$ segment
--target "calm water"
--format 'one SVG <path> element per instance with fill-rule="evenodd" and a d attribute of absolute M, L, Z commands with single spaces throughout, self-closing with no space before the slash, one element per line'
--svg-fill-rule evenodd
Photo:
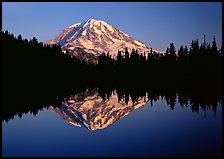
<path fill-rule="evenodd" d="M 222 156 L 222 107 L 220 102 L 216 105 L 215 116 L 213 108 L 208 107 L 199 107 L 199 112 L 193 112 L 191 104 L 180 106 L 177 95 L 175 100 L 174 109 L 172 109 L 164 98 L 159 97 L 159 99 L 152 102 L 147 95 L 143 97 L 139 97 L 137 101 L 132 101 L 131 97 L 118 101 L 118 97 L 116 91 L 111 94 L 107 99 L 101 98 L 97 91 L 88 91 L 71 96 L 70 99 L 65 99 L 62 103 L 60 108 L 47 107 L 40 111 L 35 116 L 29 113 L 23 114 L 21 118 L 17 116 L 7 122 L 2 121 L 2 156 L 96 156 L 157 156 L 161 157 L 174 156 Z"/>

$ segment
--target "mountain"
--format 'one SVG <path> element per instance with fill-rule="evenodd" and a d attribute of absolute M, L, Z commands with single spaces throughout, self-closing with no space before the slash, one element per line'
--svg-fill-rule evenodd
<path fill-rule="evenodd" d="M 88 130 L 92 130 L 103 129 L 114 123 L 120 119 L 127 115 L 132 111 L 145 105 L 148 100 L 147 97 L 139 98 L 138 101 L 133 102 L 129 97 L 128 103 L 123 99 L 120 101 L 118 101 L 118 96 L 116 92 L 113 92 L 110 98 L 108 99 L 103 99 L 100 95 L 97 90 L 87 90 L 87 91 L 71 96 L 68 100 L 64 100 L 60 108 L 55 108 L 51 106 L 48 109 L 53 110 L 59 114 L 62 118 L 70 123 L 75 126 L 84 127 L 88 129 Z"/>
<path fill-rule="evenodd" d="M 109 52 L 112 57 L 117 56 L 118 49 L 119 50 L 124 51 L 124 50 L 127 46 L 129 53 L 133 49 L 138 49 L 139 53 L 148 52 L 150 51 L 150 48 L 144 44 L 144 43 L 134 39 L 128 35 L 121 31 L 115 27 L 101 20 L 90 19 L 85 22 L 81 23 L 77 23 L 70 26 L 61 32 L 55 39 L 44 42 L 44 44 L 59 44 L 62 46 L 62 50 L 70 50 L 70 52 L 76 53 L 76 54 L 81 52 L 76 50 L 81 50 L 85 53 L 89 53 L 97 56 L 103 53 L 107 53 Z M 159 51 L 154 50 L 157 52 Z"/>

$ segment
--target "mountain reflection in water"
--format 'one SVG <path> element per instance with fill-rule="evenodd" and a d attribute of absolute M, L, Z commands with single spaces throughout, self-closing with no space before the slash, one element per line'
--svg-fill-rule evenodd
<path fill-rule="evenodd" d="M 130 85 L 124 83 L 115 85 L 108 83 L 94 86 L 82 85 L 70 85 L 66 86 L 62 85 L 51 85 L 31 87 L 20 85 L 22 86 L 16 86 L 14 85 L 10 87 L 12 89 L 5 88 L 3 95 L 2 120 L 7 122 L 14 119 L 15 115 L 21 118 L 25 114 L 30 113 L 35 116 L 40 111 L 51 106 L 50 109 L 54 110 L 60 114 L 64 118 L 75 125 L 82 125 L 88 129 L 93 130 L 106 128 L 110 124 L 115 122 L 135 109 L 145 105 L 149 101 L 151 105 L 158 100 L 162 100 L 166 101 L 166 105 L 173 111 L 177 105 L 184 107 L 191 107 L 192 112 L 197 113 L 203 110 L 206 118 L 206 111 L 212 111 L 215 117 L 218 103 L 222 106 L 223 104 L 222 95 L 220 87 L 215 87 L 212 85 L 205 85 L 208 87 L 191 87 L 183 85 L 181 87 L 174 84 L 167 85 L 166 83 L 154 86 L 152 85 L 147 86 L 144 82 L 130 86 Z M 12 91 L 17 96 L 13 96 L 13 100 L 11 100 L 12 96 Z"/>
<path fill-rule="evenodd" d="M 157 92 L 151 91 L 140 93 L 136 90 L 136 91 L 125 92 L 120 89 L 109 90 L 105 91 L 98 88 L 88 89 L 87 90 L 77 94 L 71 95 L 67 98 L 64 98 L 60 107 L 55 107 L 51 106 L 47 109 L 53 110 L 59 114 L 62 118 L 75 126 L 88 128 L 86 129 L 91 130 L 103 129 L 114 123 L 136 109 L 144 106 L 148 102 L 150 102 L 152 107 L 154 102 L 158 100 L 165 100 L 168 106 L 173 110 L 177 102 L 182 107 L 191 105 L 192 112 L 198 113 L 200 108 L 204 111 L 205 118 L 206 116 L 206 111 L 211 110 L 216 114 L 217 105 L 220 101 L 219 99 L 203 96 L 203 98 L 198 95 L 196 99 L 192 93 L 191 96 L 187 96 L 181 92 Z"/>
<path fill-rule="evenodd" d="M 104 129 L 105 128 L 114 123 L 128 114 L 132 111 L 145 105 L 148 100 L 147 96 L 138 99 L 137 101 L 133 101 L 132 102 L 131 97 L 122 98 L 119 102 L 118 97 L 116 91 L 113 91 L 111 95 L 108 99 L 103 99 L 95 88 L 92 90 L 87 90 L 84 92 L 74 95 L 72 95 L 69 99 L 65 99 L 62 103 L 63 104 L 59 107 L 53 108 L 55 107 L 50 106 L 49 109 L 52 110 L 56 111 L 62 118 L 66 120 L 70 123 L 76 126 L 83 126 L 90 130 Z"/>

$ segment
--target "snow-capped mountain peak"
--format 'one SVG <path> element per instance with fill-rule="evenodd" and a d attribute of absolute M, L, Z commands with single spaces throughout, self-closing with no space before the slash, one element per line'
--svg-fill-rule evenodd
<path fill-rule="evenodd" d="M 130 52 L 132 49 L 136 49 L 141 53 L 146 52 L 146 53 L 150 51 L 150 48 L 144 44 L 144 43 L 134 39 L 127 34 L 121 31 L 120 30 L 104 21 L 91 18 L 86 21 L 82 23 L 77 23 L 70 26 L 62 31 L 55 39 L 51 40 L 45 42 L 45 44 L 59 44 L 62 46 L 62 50 L 68 50 L 73 51 L 77 49 L 77 48 L 81 48 L 82 49 L 88 53 L 96 55 L 99 55 L 103 53 L 110 53 L 110 55 L 115 56 L 117 55 L 118 50 L 123 51 L 124 51 L 127 47 Z"/>

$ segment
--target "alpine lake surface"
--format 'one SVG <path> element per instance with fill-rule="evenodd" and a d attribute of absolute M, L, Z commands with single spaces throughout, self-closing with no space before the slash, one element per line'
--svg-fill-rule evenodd
<path fill-rule="evenodd" d="M 80 156 L 91 157 L 109 156 L 114 157 L 141 157 L 145 156 L 154 157 L 222 157 L 222 100 L 211 103 L 197 103 L 190 99 L 185 99 L 176 93 L 171 97 L 159 95 L 155 96 L 149 92 L 141 96 L 135 96 L 127 94 L 123 95 L 116 90 L 106 94 L 102 95 L 97 88 L 86 90 L 69 96 L 63 99 L 58 107 L 51 105 L 45 106 L 37 110 L 31 110 L 14 114 L 8 118 L 3 118 L 2 123 L 2 156 L 5 157 L 68 157 L 76 157 Z"/>

